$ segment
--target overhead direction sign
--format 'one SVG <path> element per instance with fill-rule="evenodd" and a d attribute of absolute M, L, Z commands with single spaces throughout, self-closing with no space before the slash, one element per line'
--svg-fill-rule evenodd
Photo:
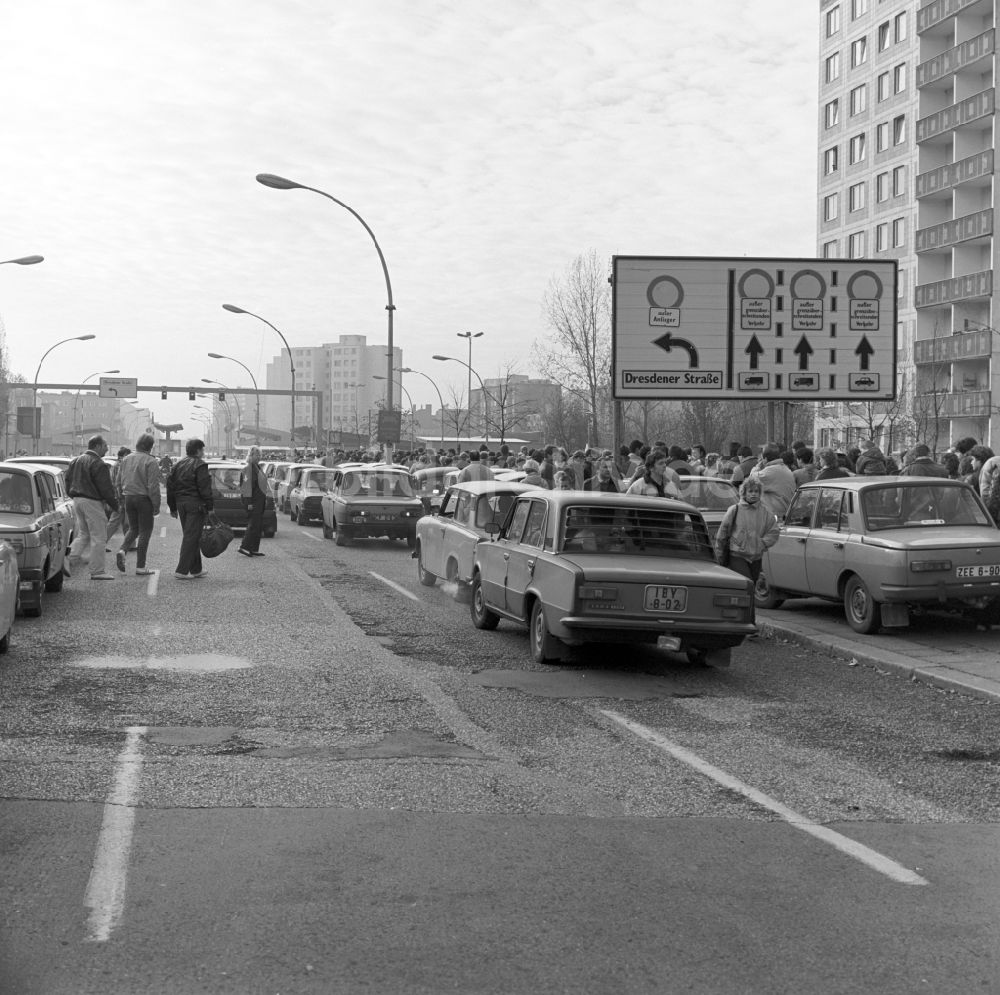
<path fill-rule="evenodd" d="M 120 378 L 100 377 L 99 397 L 124 398 L 137 398 L 138 390 L 138 378 Z"/>
<path fill-rule="evenodd" d="M 613 260 L 613 395 L 618 400 L 735 399 L 877 401 L 896 397 L 897 260 L 873 260 L 615 256 Z"/>

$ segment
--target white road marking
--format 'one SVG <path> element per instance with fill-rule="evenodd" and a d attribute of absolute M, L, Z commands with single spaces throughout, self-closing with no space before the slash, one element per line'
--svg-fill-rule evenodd
<path fill-rule="evenodd" d="M 323 541 L 322 536 L 314 534 L 310 532 L 305 532 L 303 533 L 299 533 L 306 537 L 311 539 L 315 541 Z"/>
<path fill-rule="evenodd" d="M 928 881 L 897 862 L 839 833 L 810 820 L 774 799 L 707 762 L 692 752 L 646 727 L 612 711 L 599 709 L 601 714 L 622 726 L 639 738 L 649 743 L 725 787 L 774 812 L 790 825 L 827 843 L 898 883 L 914 885 L 928 885 Z"/>
<path fill-rule="evenodd" d="M 88 920 L 86 940 L 90 942 L 106 942 L 120 920 L 124 907 L 128 866 L 135 812 L 134 805 L 142 762 L 140 741 L 147 727 L 128 727 L 125 745 L 118 758 L 113 788 L 106 801 L 102 825 L 90 876 L 84 898 L 84 905 L 91 910 Z"/>
<path fill-rule="evenodd" d="M 155 570 L 153 574 L 149 576 L 147 583 L 147 596 L 153 598 L 157 596 L 158 590 L 158 582 L 160 574 L 160 570 Z"/>
<path fill-rule="evenodd" d="M 369 571 L 370 575 L 376 578 L 413 601 L 418 602 L 420 599 L 402 586 L 372 571 Z"/>

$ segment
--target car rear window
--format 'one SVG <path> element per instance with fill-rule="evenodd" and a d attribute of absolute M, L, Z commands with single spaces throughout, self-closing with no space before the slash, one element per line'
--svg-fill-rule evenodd
<path fill-rule="evenodd" d="M 870 488 L 861 493 L 861 506 L 867 529 L 874 532 L 897 528 L 909 528 L 932 525 L 936 527 L 977 525 L 990 526 L 994 524 L 977 501 L 971 488 L 936 484 L 911 483 Z"/>
<path fill-rule="evenodd" d="M 395 497 L 410 498 L 415 497 L 411 478 L 408 474 L 371 471 L 352 471 L 345 474 L 341 489 L 342 493 L 353 496 L 376 497 Z"/>
<path fill-rule="evenodd" d="M 241 469 L 237 467 L 232 468 L 220 467 L 210 468 L 210 474 L 213 492 L 218 493 L 240 492 L 241 476 Z"/>
<path fill-rule="evenodd" d="M 332 475 L 325 472 L 316 472 L 308 474 L 304 479 L 303 484 L 305 490 L 316 492 L 324 491 L 329 487 L 332 482 Z"/>
<path fill-rule="evenodd" d="M 19 514 L 32 514 L 34 509 L 31 490 L 30 476 L 23 474 L 4 473 L 0 472 L 0 512 Z"/>
<path fill-rule="evenodd" d="M 727 481 L 707 478 L 703 480 L 691 481 L 682 481 L 678 486 L 681 500 L 693 505 L 703 511 L 725 511 L 738 500 L 738 493 L 735 487 Z"/>
<path fill-rule="evenodd" d="M 672 554 L 715 561 L 715 557 L 704 522 L 700 517 L 687 512 L 653 508 L 602 508 L 594 506 L 569 506 L 564 510 L 562 551 L 605 553 L 628 556 L 660 556 Z"/>

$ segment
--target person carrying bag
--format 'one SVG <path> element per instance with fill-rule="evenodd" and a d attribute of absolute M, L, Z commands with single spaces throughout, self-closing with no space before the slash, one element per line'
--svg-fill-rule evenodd
<path fill-rule="evenodd" d="M 715 541 L 715 551 L 719 563 L 750 579 L 755 585 L 761 571 L 763 552 L 777 542 L 780 533 L 777 518 L 761 501 L 761 485 L 754 476 L 744 481 L 741 488 L 739 501 L 728 509 L 718 530 Z"/>

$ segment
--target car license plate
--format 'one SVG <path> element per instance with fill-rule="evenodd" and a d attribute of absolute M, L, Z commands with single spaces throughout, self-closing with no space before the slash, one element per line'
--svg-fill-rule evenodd
<path fill-rule="evenodd" d="M 976 566 L 956 567 L 956 577 L 960 579 L 1000 578 L 1000 564 L 981 564 Z"/>
<path fill-rule="evenodd" d="M 377 514 L 372 517 L 377 521 L 392 521 L 397 517 L 393 514 Z"/>
<path fill-rule="evenodd" d="M 655 585 L 647 585 L 645 589 L 645 598 L 644 607 L 646 611 L 657 612 L 683 613 L 686 609 L 688 589 L 684 587 L 675 587 Z"/>
<path fill-rule="evenodd" d="M 223 495 L 224 498 L 229 499 L 237 499 L 241 496 L 239 492 L 225 492 Z"/>

